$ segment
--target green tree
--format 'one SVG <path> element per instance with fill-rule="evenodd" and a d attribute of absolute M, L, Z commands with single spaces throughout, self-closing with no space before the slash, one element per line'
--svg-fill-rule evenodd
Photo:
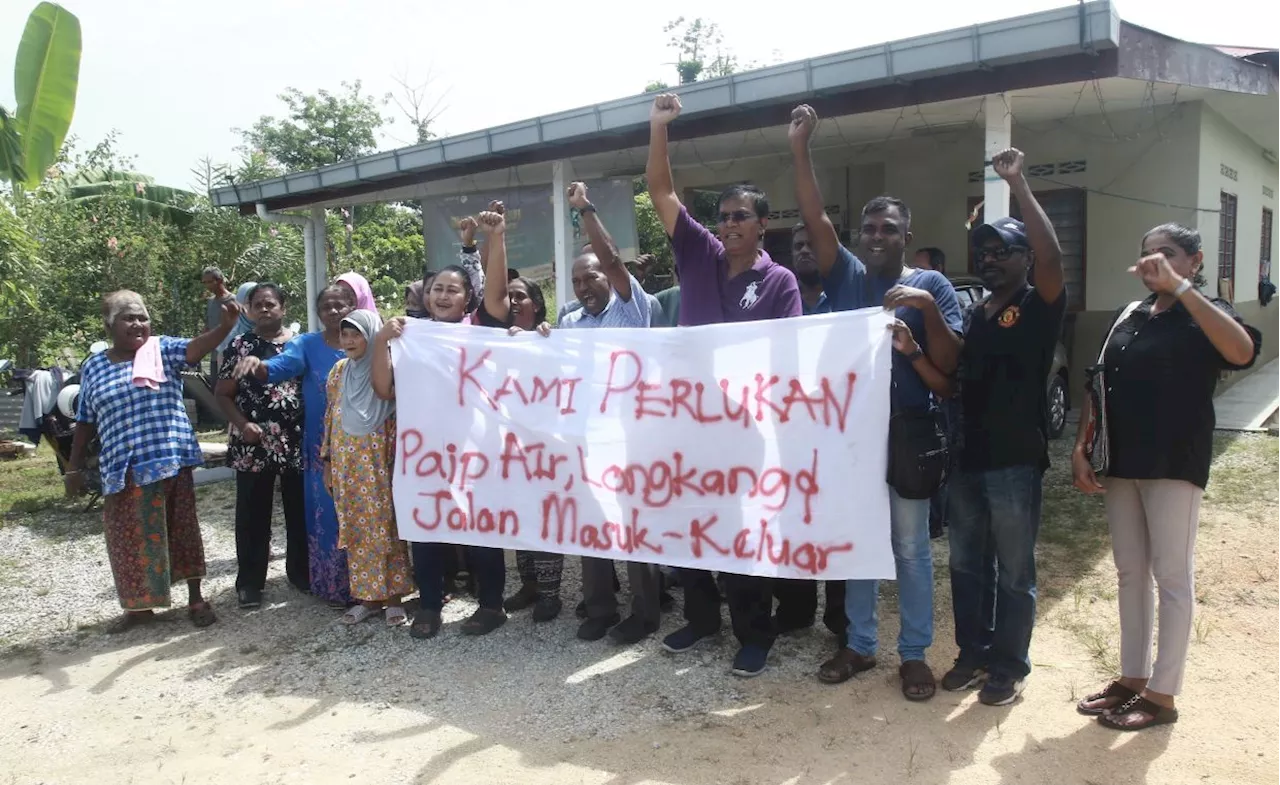
<path fill-rule="evenodd" d="M 380 111 L 386 101 L 363 94 L 361 81 L 350 82 L 343 82 L 338 93 L 320 90 L 314 95 L 305 94 L 295 88 L 289 88 L 278 96 L 288 109 L 284 117 L 263 116 L 249 129 L 233 129 L 242 136 L 241 153 L 251 161 L 260 154 L 272 165 L 287 173 L 313 169 L 375 152 L 378 132 L 388 120 Z M 349 256 L 354 251 L 349 231 L 344 249 Z M 348 215 L 355 216 L 355 205 L 346 208 Z"/>
<path fill-rule="evenodd" d="M 321 167 L 373 152 L 377 143 L 376 134 L 387 120 L 380 111 L 384 102 L 363 94 L 361 81 L 343 82 L 341 91 L 334 93 L 322 89 L 310 96 L 293 87 L 278 96 L 288 109 L 284 117 L 263 116 L 249 129 L 232 129 L 241 135 L 243 143 L 241 150 L 247 157 L 259 152 L 285 172 L 297 172 Z"/>
<path fill-rule="evenodd" d="M 660 218 L 657 214 L 648 191 L 645 190 L 635 195 L 634 200 L 638 244 L 640 253 L 653 255 L 656 261 L 650 271 L 651 275 L 662 276 L 670 276 L 674 266 L 674 260 L 670 242 Z"/>
<path fill-rule="evenodd" d="M 138 207 L 137 191 L 107 188 L 87 199 L 74 197 L 66 182 L 97 181 L 100 172 L 129 172 L 134 161 L 115 153 L 113 136 L 80 155 L 69 142 L 53 175 L 35 192 L 18 200 L 0 198 L 0 284 L 11 276 L 30 285 L 29 297 L 0 306 L 0 354 L 26 364 L 53 362 L 68 364 L 81 360 L 87 346 L 102 335 L 98 304 L 103 293 L 120 288 L 132 288 L 145 296 L 158 332 L 189 336 L 203 329 L 204 301 L 199 272 L 208 264 L 220 265 L 233 283 L 251 280 L 278 282 L 299 303 L 304 295 L 305 283 L 301 235 L 296 227 L 268 225 L 232 210 L 213 208 L 206 197 L 194 195 L 185 210 L 191 217 L 181 226 Z"/>
<path fill-rule="evenodd" d="M 681 85 L 695 82 L 704 72 L 713 78 L 730 74 L 736 67 L 736 58 L 721 53 L 723 38 L 717 24 L 699 17 L 690 21 L 681 16 L 664 26 L 664 32 L 672 35 L 668 45 L 679 53 L 676 67 Z"/>

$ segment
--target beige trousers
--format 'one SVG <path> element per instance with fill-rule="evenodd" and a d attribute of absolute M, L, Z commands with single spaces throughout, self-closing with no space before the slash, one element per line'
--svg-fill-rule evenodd
<path fill-rule="evenodd" d="M 1148 690 L 1176 696 L 1181 690 L 1192 627 L 1194 604 L 1194 551 L 1202 489 L 1183 480 L 1135 480 L 1106 478 L 1105 506 L 1118 576 L 1118 596 L 1121 630 L 1121 675 L 1130 678 L 1149 678 Z M 1158 656 L 1153 660 L 1152 650 L 1155 609 L 1153 582 L 1159 593 Z"/>

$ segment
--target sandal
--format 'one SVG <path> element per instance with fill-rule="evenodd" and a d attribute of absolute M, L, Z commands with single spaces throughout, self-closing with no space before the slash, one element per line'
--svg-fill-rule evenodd
<path fill-rule="evenodd" d="M 341 623 L 349 626 L 361 623 L 375 614 L 375 610 L 362 604 L 358 604 L 350 608 L 344 613 L 340 619 Z"/>
<path fill-rule="evenodd" d="M 507 619 L 505 612 L 499 610 L 480 608 L 461 624 L 461 632 L 466 635 L 484 635 L 492 632 L 502 626 Z"/>
<path fill-rule="evenodd" d="M 1097 716 L 1111 713 L 1114 709 L 1135 697 L 1138 693 L 1116 681 L 1112 681 L 1101 691 L 1085 696 L 1077 705 L 1077 711 L 1081 714 L 1088 716 Z M 1093 707 L 1086 705 L 1107 699 L 1114 699 L 1114 701 L 1105 706 Z"/>
<path fill-rule="evenodd" d="M 1178 710 L 1161 706 L 1139 695 L 1135 695 L 1111 711 L 1113 713 L 1098 715 L 1097 720 L 1102 726 L 1121 731 L 1137 731 L 1159 725 L 1176 723 L 1178 719 Z M 1137 714 L 1146 714 L 1150 719 L 1142 719 L 1136 722 L 1126 722 L 1125 718 Z"/>
<path fill-rule="evenodd" d="M 928 700 L 936 694 L 936 681 L 933 672 L 923 660 L 910 660 L 905 662 L 900 666 L 899 673 L 902 680 L 901 690 L 904 697 L 910 701 L 923 701 Z"/>
<path fill-rule="evenodd" d="M 110 635 L 120 634 L 142 625 L 148 624 L 155 620 L 155 614 L 150 610 L 141 612 L 127 612 L 122 616 L 117 618 L 107 625 L 105 629 L 105 634 Z"/>
<path fill-rule="evenodd" d="M 187 612 L 190 619 L 195 627 L 200 628 L 208 627 L 218 620 L 210 604 L 206 601 L 202 601 L 188 606 Z"/>
<path fill-rule="evenodd" d="M 397 627 L 402 626 L 407 623 L 408 619 L 407 614 L 402 606 L 388 606 L 385 612 L 385 619 L 388 627 Z"/>
<path fill-rule="evenodd" d="M 431 639 L 437 635 L 441 627 L 442 621 L 440 613 L 435 611 L 419 610 L 415 616 L 408 632 L 412 638 L 423 640 Z"/>
<path fill-rule="evenodd" d="M 845 647 L 840 649 L 832 658 L 821 665 L 817 674 L 820 681 L 827 684 L 838 684 L 847 681 L 857 674 L 873 669 L 876 665 L 876 660 L 874 656 L 868 657 L 857 652 L 850 648 Z"/>

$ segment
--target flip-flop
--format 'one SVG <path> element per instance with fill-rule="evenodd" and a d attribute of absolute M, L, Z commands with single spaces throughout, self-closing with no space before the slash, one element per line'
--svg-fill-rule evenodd
<path fill-rule="evenodd" d="M 408 619 L 407 614 L 402 606 L 391 606 L 387 608 L 385 613 L 386 623 L 388 627 L 397 627 L 402 626 L 407 623 Z"/>
<path fill-rule="evenodd" d="M 358 624 L 366 620 L 375 614 L 375 610 L 361 604 L 353 606 L 346 611 L 340 618 L 341 623 L 350 626 Z"/>

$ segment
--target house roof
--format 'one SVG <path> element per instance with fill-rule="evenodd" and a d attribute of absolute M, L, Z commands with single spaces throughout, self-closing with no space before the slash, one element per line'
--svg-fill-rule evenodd
<path fill-rule="evenodd" d="M 1266 68 L 1215 48 L 1184 42 L 1122 22 L 1109 0 L 1097 1 L 793 62 L 678 87 L 684 110 L 671 131 L 673 140 L 776 126 L 779 109 L 806 100 L 825 116 L 840 116 L 1016 90 L 1119 76 L 1259 94 L 1274 92 L 1275 82 Z M 211 194 L 214 204 L 252 213 L 257 202 L 276 210 L 356 197 L 405 186 L 539 162 L 632 148 L 646 143 L 651 94 L 643 94 L 370 155 L 305 172 L 215 189 Z"/>

